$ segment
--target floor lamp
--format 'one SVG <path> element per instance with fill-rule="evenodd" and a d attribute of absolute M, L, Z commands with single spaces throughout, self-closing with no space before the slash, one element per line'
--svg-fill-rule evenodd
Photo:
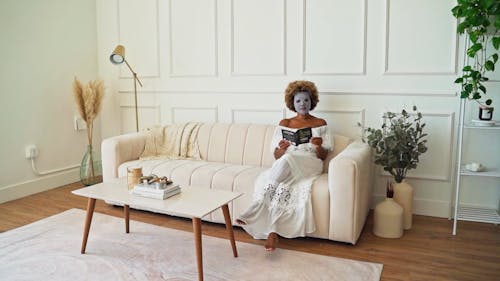
<path fill-rule="evenodd" d="M 125 58 L 125 49 L 123 45 L 117 45 L 116 47 L 110 56 L 110 61 L 114 64 L 118 65 L 123 63 L 124 61 L 131 72 L 132 72 L 134 80 L 134 93 L 135 107 L 136 127 L 136 131 L 139 132 L 138 113 L 137 92 L 137 81 L 141 87 L 143 86 L 141 82 L 137 76 L 137 74 L 131 67 Z"/>

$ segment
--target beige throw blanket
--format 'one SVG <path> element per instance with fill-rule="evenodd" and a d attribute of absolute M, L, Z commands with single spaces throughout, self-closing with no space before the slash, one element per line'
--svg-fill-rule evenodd
<path fill-rule="evenodd" d="M 175 124 L 164 126 L 159 126 L 149 129 L 149 133 L 146 140 L 145 149 L 143 153 L 140 157 L 141 160 L 160 159 L 181 159 L 186 158 L 201 159 L 197 139 L 198 133 L 201 123 L 197 123 L 189 122 L 191 123 Z"/>

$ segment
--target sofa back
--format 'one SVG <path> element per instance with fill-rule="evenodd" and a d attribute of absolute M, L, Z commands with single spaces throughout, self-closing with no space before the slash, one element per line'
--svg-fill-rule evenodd
<path fill-rule="evenodd" d="M 245 165 L 266 167 L 272 165 L 274 158 L 270 145 L 277 125 L 246 124 L 203 123 L 200 128 L 198 134 L 198 140 L 201 158 L 208 161 Z M 329 154 L 324 165 L 326 171 L 330 160 L 343 150 L 352 141 L 347 137 L 337 135 L 333 135 L 334 149 Z"/>

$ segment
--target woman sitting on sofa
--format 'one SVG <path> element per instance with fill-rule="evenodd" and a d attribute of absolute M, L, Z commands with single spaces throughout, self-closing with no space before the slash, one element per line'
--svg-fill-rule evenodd
<path fill-rule="evenodd" d="M 289 84 L 285 92 L 285 103 L 288 108 L 297 113 L 296 117 L 281 120 L 270 145 L 276 159 L 271 168 L 260 174 L 256 181 L 252 205 L 236 221 L 251 235 L 256 239 L 267 239 L 265 246 L 266 251 L 274 251 L 278 241 L 278 235 L 288 238 L 301 237 L 315 231 L 315 226 L 310 193 L 313 182 L 323 171 L 323 161 L 331 148 L 330 134 L 325 120 L 311 115 L 310 111 L 314 109 L 319 100 L 317 90 L 313 82 L 306 81 L 294 81 Z M 284 137 L 303 128 L 309 128 L 298 133 L 298 139 L 294 140 L 290 137 Z"/>

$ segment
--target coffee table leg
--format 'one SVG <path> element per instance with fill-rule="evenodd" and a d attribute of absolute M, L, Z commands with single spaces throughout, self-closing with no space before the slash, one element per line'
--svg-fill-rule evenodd
<path fill-rule="evenodd" d="M 237 257 L 238 255 L 235 242 L 233 229 L 232 226 L 229 210 L 228 205 L 226 204 L 221 207 L 224 216 L 226 227 L 230 241 L 234 257 Z"/>
<path fill-rule="evenodd" d="M 88 198 L 88 200 L 86 218 L 84 230 L 83 239 L 81 249 L 81 254 L 84 254 L 85 252 L 87 241 L 91 223 L 94 210 L 95 206 L 96 199 L 92 198 Z"/>
<path fill-rule="evenodd" d="M 199 218 L 192 218 L 194 235 L 195 243 L 195 247 L 197 262 L 198 276 L 198 280 L 202 281 L 203 279 L 203 270 L 202 251 L 202 247 L 201 226 L 201 219 Z"/>
<path fill-rule="evenodd" d="M 129 233 L 129 205 L 124 205 L 124 211 L 125 227 L 126 233 Z"/>

